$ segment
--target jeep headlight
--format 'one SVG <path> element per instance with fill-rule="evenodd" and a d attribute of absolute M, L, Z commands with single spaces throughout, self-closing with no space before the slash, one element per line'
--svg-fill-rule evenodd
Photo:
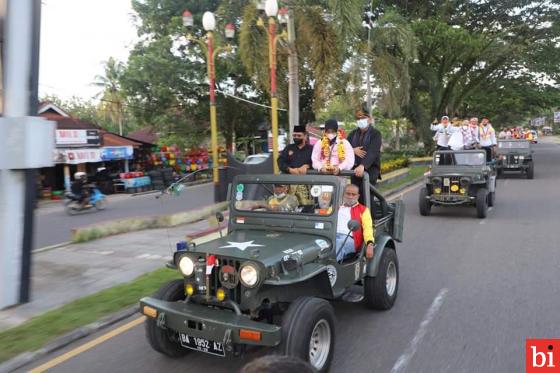
<path fill-rule="evenodd" d="M 521 161 L 523 161 L 524 160 L 524 156 L 522 155 L 521 155 L 517 158 Z"/>
<path fill-rule="evenodd" d="M 183 276 L 188 277 L 192 275 L 194 271 L 194 263 L 192 259 L 190 257 L 186 256 L 182 256 L 179 260 L 179 264 L 178 266 Z"/>
<path fill-rule="evenodd" d="M 259 272 L 257 268 L 252 264 L 246 264 L 241 267 L 240 274 L 240 279 L 242 283 L 245 287 L 251 288 L 255 286 L 258 282 L 259 278 Z"/>

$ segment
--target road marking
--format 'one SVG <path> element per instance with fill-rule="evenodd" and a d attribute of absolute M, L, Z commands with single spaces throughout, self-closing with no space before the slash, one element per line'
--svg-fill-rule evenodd
<path fill-rule="evenodd" d="M 418 346 L 427 332 L 427 328 L 440 308 L 448 292 L 448 288 L 442 288 L 432 303 L 423 320 L 421 323 L 419 328 L 407 349 L 405 351 L 399 358 L 391 370 L 391 373 L 395 373 L 404 372 L 416 352 Z"/>
<path fill-rule="evenodd" d="M 479 225 L 482 225 L 486 224 L 486 220 L 481 220 L 479 223 Z"/>
<path fill-rule="evenodd" d="M 28 373 L 42 373 L 96 346 L 118 335 L 123 333 L 145 321 L 146 317 L 142 316 L 103 335 L 95 339 L 57 357 L 29 371 Z"/>

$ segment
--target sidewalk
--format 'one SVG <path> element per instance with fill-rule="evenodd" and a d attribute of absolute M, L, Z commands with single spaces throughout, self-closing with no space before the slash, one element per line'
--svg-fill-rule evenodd
<path fill-rule="evenodd" d="M 186 236 L 210 230 L 214 227 L 206 220 L 167 229 L 158 229 L 139 231 L 109 237 L 81 244 L 74 244 L 64 247 L 34 254 L 32 266 L 32 290 L 30 303 L 0 311 L 0 331 L 16 326 L 33 317 L 52 309 L 57 308 L 71 301 L 113 286 L 131 281 L 147 272 L 161 268 L 170 260 L 175 249 L 176 241 L 185 240 Z M 221 226 L 226 227 L 226 221 Z"/>

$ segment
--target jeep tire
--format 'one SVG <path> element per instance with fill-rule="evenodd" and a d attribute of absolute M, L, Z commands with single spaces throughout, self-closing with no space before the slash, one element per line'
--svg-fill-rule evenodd
<path fill-rule="evenodd" d="M 422 216 L 427 216 L 430 214 L 431 208 L 431 202 L 427 199 L 428 193 L 427 189 L 428 188 L 424 187 L 420 190 L 419 197 L 419 211 Z"/>
<path fill-rule="evenodd" d="M 533 161 L 530 161 L 527 170 L 527 179 L 533 179 L 534 177 L 534 165 Z"/>
<path fill-rule="evenodd" d="M 477 217 L 480 218 L 486 218 L 488 209 L 488 202 L 489 198 L 488 196 L 488 192 L 486 188 L 481 188 L 477 190 L 476 197 L 476 201 Z"/>
<path fill-rule="evenodd" d="M 328 372 L 334 354 L 335 338 L 335 316 L 333 307 L 329 302 L 323 299 L 312 297 L 300 297 L 290 304 L 288 309 L 282 318 L 282 340 L 277 349 L 279 354 L 298 357 L 311 364 L 317 372 Z"/>
<path fill-rule="evenodd" d="M 190 351 L 186 348 L 182 347 L 175 336 L 176 333 L 168 329 L 163 329 L 157 326 L 157 320 L 153 318 L 147 318 L 145 325 L 147 339 L 153 349 L 163 354 L 174 358 L 183 356 Z M 184 280 L 174 280 L 161 287 L 153 296 L 154 298 L 172 302 L 185 299 L 184 286 Z"/>
<path fill-rule="evenodd" d="M 365 305 L 369 308 L 377 310 L 387 310 L 393 307 L 397 297 L 399 278 L 399 267 L 397 255 L 394 249 L 386 247 L 380 260 L 377 276 L 364 278 L 364 299 Z"/>

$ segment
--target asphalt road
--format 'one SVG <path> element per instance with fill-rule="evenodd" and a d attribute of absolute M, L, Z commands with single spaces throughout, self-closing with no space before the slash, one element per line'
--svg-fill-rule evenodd
<path fill-rule="evenodd" d="M 499 180 L 496 204 L 485 220 L 476 219 L 474 208 L 435 209 L 432 217 L 421 217 L 417 212 L 417 189 L 406 195 L 405 242 L 397 247 L 400 264 L 400 285 L 398 299 L 393 309 L 386 312 L 371 312 L 359 304 L 334 303 L 338 322 L 335 354 L 331 372 L 524 372 L 525 357 L 524 347 L 526 338 L 560 338 L 560 251 L 557 246 L 560 241 L 560 146 L 551 143 L 535 145 L 535 180 L 528 180 L 516 177 Z M 265 352 L 259 351 L 241 359 L 222 359 L 195 353 L 178 360 L 169 359 L 151 350 L 145 338 L 143 326 L 136 326 L 54 367 L 51 372 L 201 372 L 236 372 L 247 361 Z M 66 349 L 71 350 L 82 344 L 81 342 Z"/>
<path fill-rule="evenodd" d="M 105 221 L 138 216 L 150 216 L 163 215 L 202 207 L 213 203 L 213 184 L 203 184 L 189 187 L 179 196 L 164 196 L 158 199 L 154 197 L 158 194 L 148 194 L 135 196 L 127 195 L 119 195 L 109 199 L 105 211 L 88 210 L 74 216 L 67 215 L 64 211 L 62 203 L 39 208 L 35 214 L 35 247 L 39 248 L 64 242 L 69 241 L 71 237 L 71 229 Z"/>

